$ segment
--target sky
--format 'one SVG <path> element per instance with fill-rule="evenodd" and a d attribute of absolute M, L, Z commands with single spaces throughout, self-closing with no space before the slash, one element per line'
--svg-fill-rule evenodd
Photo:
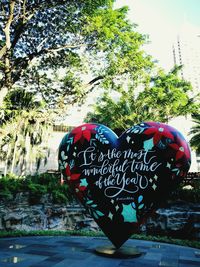
<path fill-rule="evenodd" d="M 126 5 L 129 6 L 129 19 L 134 23 L 138 24 L 137 30 L 141 33 L 148 34 L 149 36 L 150 44 L 146 45 L 145 50 L 150 54 L 156 59 L 159 60 L 159 65 L 167 70 L 169 70 L 173 65 L 172 46 L 175 41 L 178 34 L 183 31 L 186 27 L 198 31 L 200 35 L 200 0 L 117 0 L 115 6 L 118 7 Z"/>

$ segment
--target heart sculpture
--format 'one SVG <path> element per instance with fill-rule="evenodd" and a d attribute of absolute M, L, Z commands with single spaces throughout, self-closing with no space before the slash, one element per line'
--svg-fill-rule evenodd
<path fill-rule="evenodd" d="M 119 137 L 112 131 L 103 125 L 97 124 L 84 124 L 74 129 L 63 138 L 59 148 L 59 167 L 68 184 L 81 202 L 86 208 L 102 230 L 115 246 L 117 249 L 132 235 L 145 220 L 159 205 L 169 194 L 181 182 L 188 172 L 190 165 L 190 150 L 187 143 L 179 131 L 165 124 L 152 122 L 147 122 L 136 125 L 127 130 Z"/>

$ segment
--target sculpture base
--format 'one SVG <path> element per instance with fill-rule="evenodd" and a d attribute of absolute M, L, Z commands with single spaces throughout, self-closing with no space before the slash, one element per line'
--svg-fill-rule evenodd
<path fill-rule="evenodd" d="M 119 248 L 118 249 L 113 246 L 100 246 L 102 247 L 97 247 L 95 250 L 96 253 L 103 256 L 107 257 L 118 258 L 129 258 L 138 257 L 142 255 L 142 253 L 135 247 L 123 246 Z"/>

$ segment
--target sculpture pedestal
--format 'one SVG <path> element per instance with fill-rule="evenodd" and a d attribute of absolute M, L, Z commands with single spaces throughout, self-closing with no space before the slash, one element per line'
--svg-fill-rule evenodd
<path fill-rule="evenodd" d="M 135 247 L 127 246 L 123 246 L 119 248 L 118 249 L 113 246 L 109 245 L 105 246 L 101 246 L 96 248 L 95 251 L 98 254 L 106 257 L 119 258 L 129 258 L 138 257 L 142 255 L 142 253 Z"/>

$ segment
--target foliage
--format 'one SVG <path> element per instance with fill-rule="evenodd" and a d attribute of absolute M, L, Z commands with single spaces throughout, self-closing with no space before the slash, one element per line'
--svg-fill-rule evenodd
<path fill-rule="evenodd" d="M 94 105 L 94 112 L 89 112 L 84 120 L 87 122 L 94 122 L 103 124 L 109 127 L 113 130 L 120 133 L 124 130 L 132 126 L 136 123 L 143 121 L 144 116 L 141 110 L 142 107 L 135 102 L 130 94 L 124 90 L 120 95 L 119 99 L 115 99 L 107 92 L 98 100 L 96 105 Z"/>
<path fill-rule="evenodd" d="M 38 91 L 46 99 L 53 100 L 52 91 L 54 92 L 54 96 L 59 95 L 73 94 L 77 88 L 74 88 L 74 83 L 79 83 L 79 78 L 76 73 L 84 69 L 81 57 L 82 50 L 92 49 L 93 43 L 93 38 L 89 37 L 85 29 L 85 25 L 88 24 L 90 16 L 99 8 L 109 7 L 113 1 L 111 0 L 102 0 L 94 1 L 88 0 L 84 1 L 80 0 L 73 1 L 69 0 L 53 0 L 49 1 L 39 0 L 40 1 L 32 0 L 13 1 L 3 0 L 0 6 L 0 34 L 1 38 L 0 47 L 0 70 L 2 78 L 0 83 L 1 87 L 9 89 L 16 83 L 20 81 L 22 85 L 28 85 Z M 67 75 L 63 83 L 61 89 L 57 84 L 58 79 L 56 71 L 63 67 L 67 69 Z"/>
<path fill-rule="evenodd" d="M 74 230 L 62 231 L 55 230 L 27 231 L 23 231 L 17 230 L 19 231 L 1 231 L 0 234 L 0 238 L 13 237 L 34 236 L 79 236 L 96 237 L 100 237 L 104 236 L 103 232 L 99 231 L 98 232 L 90 231 L 78 231 Z M 186 240 L 176 239 L 165 236 L 155 236 L 140 234 L 135 234 L 131 236 L 132 239 L 145 240 L 155 242 L 168 243 L 182 246 L 186 246 L 196 248 L 200 248 L 200 242 L 198 241 L 190 240 Z"/>
<path fill-rule="evenodd" d="M 41 110 L 39 111 L 44 110 L 45 106 L 44 102 L 36 100 L 36 95 L 32 92 L 26 91 L 25 89 L 17 88 L 16 89 L 9 91 L 5 98 L 4 99 L 0 114 L 0 124 L 1 128 L 4 124 L 6 124 L 11 120 L 15 118 L 19 115 L 24 111 Z"/>
<path fill-rule="evenodd" d="M 15 194 L 19 191 L 19 192 L 24 189 L 23 188 L 22 183 L 23 183 L 21 179 L 18 179 L 18 177 L 12 174 L 10 174 L 10 175 L 4 178 L 0 178 L 0 189 L 1 187 L 0 195 L 0 199 L 4 199 L 11 200 Z"/>
<path fill-rule="evenodd" d="M 94 106 L 94 111 L 89 113 L 86 118 L 86 121 L 91 121 L 101 123 L 106 125 L 113 129 L 125 130 L 135 124 L 145 121 L 154 121 L 167 122 L 172 118 L 181 115 L 190 114 L 199 110 L 199 104 L 194 102 L 194 99 L 189 97 L 189 93 L 191 92 L 192 88 L 190 83 L 178 77 L 178 73 L 181 67 L 174 67 L 169 73 L 165 73 L 163 70 L 159 70 L 154 76 L 149 75 L 149 81 L 148 78 L 141 88 L 133 87 L 130 83 L 123 87 L 121 86 L 115 89 L 114 93 L 110 94 L 107 90 L 104 94 Z"/>
<path fill-rule="evenodd" d="M 0 196 L 0 200 L 11 200 L 15 197 L 17 193 L 24 192 L 29 192 L 30 201 L 31 203 L 38 202 L 43 195 L 47 194 L 51 196 L 54 203 L 65 203 L 74 199 L 66 184 L 61 185 L 59 180 L 59 176 L 51 174 L 45 173 L 40 175 L 21 177 L 14 176 L 12 175 L 8 175 L 5 177 L 0 178 L 0 189 L 1 187 Z"/>
<path fill-rule="evenodd" d="M 153 64 L 150 57 L 146 55 L 142 49 L 142 45 L 146 42 L 146 37 L 136 31 L 136 25 L 131 25 L 127 18 L 128 7 L 124 7 L 114 10 L 113 5 L 114 0 L 84 1 L 55 0 L 47 1 L 40 0 L 16 1 L 11 2 L 4 0 L 0 6 L 1 11 L 0 36 L 2 40 L 0 45 L 1 77 L 0 87 L 9 91 L 5 96 L 4 107 L 1 112 L 3 122 L 7 122 L 5 126 L 8 130 L 2 128 L 3 140 L 1 147 L 5 149 L 3 156 L 6 160 L 6 164 L 13 171 L 15 163 L 20 164 L 21 169 L 31 169 L 32 159 L 40 161 L 44 152 L 40 145 L 44 139 L 42 136 L 49 126 L 49 114 L 43 111 L 50 107 L 55 111 L 66 109 L 66 104 L 83 101 L 88 92 L 101 82 L 100 87 L 109 90 L 122 86 L 126 80 L 133 86 L 146 80 L 147 75 Z M 44 100 L 42 104 L 35 100 L 35 96 Z M 92 77 L 89 83 L 84 82 L 85 77 Z M 5 146 L 6 133 L 11 132 L 6 141 L 9 146 Z M 16 86 L 22 90 L 11 91 Z M 35 144 L 35 138 L 41 142 Z M 44 102 L 49 104 L 44 106 Z M 14 131 L 15 127 L 18 132 Z"/>
<path fill-rule="evenodd" d="M 60 203 L 73 200 L 73 197 L 71 193 L 66 184 L 61 185 L 59 181 L 59 177 L 60 176 L 46 173 L 45 173 L 32 176 L 29 175 L 25 177 L 21 177 L 11 174 L 10 174 L 5 177 L 0 178 L 0 189 L 1 187 L 0 195 L 0 199 L 12 199 L 17 193 L 22 192 L 30 192 L 30 195 L 34 197 L 39 199 L 42 195 L 46 194 L 50 194 L 55 202 L 60 202 Z M 193 181 L 191 185 L 192 189 L 185 188 L 185 184 L 180 184 L 178 188 L 174 191 L 169 200 L 179 200 L 194 203 L 200 203 L 200 183 L 198 179 L 197 181 Z"/>
<path fill-rule="evenodd" d="M 179 200 L 191 203 L 200 203 L 200 182 L 199 180 L 195 181 L 196 180 L 192 181 L 191 180 L 191 184 L 187 184 L 187 186 L 183 183 L 179 185 L 177 189 L 171 194 L 171 200 Z M 189 189 L 188 187 L 189 185 Z"/>
<path fill-rule="evenodd" d="M 6 96 L 4 100 L 4 105 L 3 107 L 5 111 L 9 110 L 11 113 L 11 111 L 14 112 L 14 111 L 20 113 L 21 110 L 25 110 L 27 111 L 40 108 L 44 108 L 44 104 L 40 101 L 37 101 L 35 98 L 35 94 L 29 91 L 27 91 L 21 88 L 16 88 L 15 90 L 11 90 Z"/>
<path fill-rule="evenodd" d="M 192 119 L 193 117 L 193 121 L 195 124 L 191 129 L 190 133 L 192 136 L 191 140 L 190 141 L 191 146 L 195 149 L 197 153 L 200 153 L 200 115 L 198 114 L 193 114 Z"/>
<path fill-rule="evenodd" d="M 52 105 L 58 104 L 58 106 L 68 103 L 73 103 L 78 100 L 82 101 L 84 97 L 90 90 L 102 80 L 102 87 L 113 87 L 116 81 L 121 82 L 122 78 L 132 77 L 131 81 L 136 83 L 146 75 L 145 73 L 152 65 L 150 58 L 142 51 L 141 47 L 146 40 L 146 37 L 136 32 L 135 29 L 136 25 L 131 25 L 127 18 L 128 7 L 113 10 L 113 4 L 114 0 L 102 0 L 94 1 L 88 0 L 82 1 L 60 0 L 42 1 L 44 0 L 13 1 L 11 2 L 4 0 L 0 7 L 1 12 L 0 35 L 2 40 L 0 46 L 1 74 L 2 78 L 0 83 L 0 87 L 5 89 L 10 89 L 16 84 L 23 87 L 38 93 L 44 100 Z M 83 78 L 86 75 L 93 78 L 87 84 Z M 61 75 L 62 71 L 66 75 Z"/>
<path fill-rule="evenodd" d="M 2 110 L 0 121 L 0 146 L 1 154 L 0 159 L 5 161 L 5 165 L 4 174 L 5 176 L 10 167 L 10 172 L 14 172 L 16 166 L 20 169 L 22 174 L 31 171 L 36 161 L 37 165 L 37 168 L 39 168 L 41 161 L 47 154 L 47 141 L 51 131 L 52 125 L 52 121 L 51 114 L 43 109 L 43 103 L 35 100 L 34 94 L 21 89 L 17 89 L 9 92 L 4 100 L 4 107 Z"/>
<path fill-rule="evenodd" d="M 181 78 L 180 78 L 179 74 L 183 66 L 175 66 L 172 70 L 166 73 L 161 69 L 156 75 L 151 78 L 150 85 L 139 95 L 138 100 L 142 102 L 147 111 L 149 115 L 149 119 L 158 121 L 167 122 L 172 118 L 177 116 L 191 114 L 198 111 L 200 106 L 199 103 L 196 103 L 194 98 L 190 96 L 193 89 L 191 84 L 187 81 Z"/>

